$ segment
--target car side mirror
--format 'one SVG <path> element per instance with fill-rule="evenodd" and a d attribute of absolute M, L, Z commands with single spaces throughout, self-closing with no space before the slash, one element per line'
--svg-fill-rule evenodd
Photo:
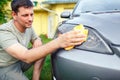
<path fill-rule="evenodd" d="M 70 18 L 71 12 L 69 11 L 65 11 L 61 13 L 61 18 Z"/>

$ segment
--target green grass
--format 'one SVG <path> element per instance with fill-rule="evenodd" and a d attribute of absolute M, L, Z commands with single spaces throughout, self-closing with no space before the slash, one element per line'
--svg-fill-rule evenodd
<path fill-rule="evenodd" d="M 51 60 L 50 55 L 47 55 L 42 69 L 40 80 L 52 80 L 51 71 Z M 25 75 L 30 79 L 28 80 L 32 80 L 33 66 L 29 69 L 29 70 L 25 72 Z M 52 40 L 53 39 L 48 39 L 46 35 L 43 34 L 39 36 L 41 37 L 43 44 L 44 44 Z"/>

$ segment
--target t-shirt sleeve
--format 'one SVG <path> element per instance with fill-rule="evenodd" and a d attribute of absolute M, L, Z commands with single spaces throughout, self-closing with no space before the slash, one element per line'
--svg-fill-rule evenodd
<path fill-rule="evenodd" d="M 15 35 L 12 35 L 14 34 L 9 31 L 0 30 L 0 47 L 4 48 L 3 49 L 7 48 L 12 45 L 18 43 L 17 38 L 16 39 Z"/>

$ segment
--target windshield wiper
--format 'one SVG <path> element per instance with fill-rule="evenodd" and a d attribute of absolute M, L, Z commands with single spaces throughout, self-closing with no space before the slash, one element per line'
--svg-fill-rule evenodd
<path fill-rule="evenodd" d="M 120 13 L 120 10 L 116 10 L 112 11 L 104 11 L 92 12 L 92 14 L 100 14 L 111 13 Z"/>

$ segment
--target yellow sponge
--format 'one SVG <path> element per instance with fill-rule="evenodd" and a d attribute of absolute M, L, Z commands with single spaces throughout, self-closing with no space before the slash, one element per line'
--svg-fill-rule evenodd
<path fill-rule="evenodd" d="M 76 26 L 75 26 L 73 30 L 78 30 L 82 33 L 80 34 L 85 34 L 86 36 L 85 40 L 84 41 L 88 40 L 87 39 L 88 33 L 88 29 L 85 29 L 83 25 L 81 24 Z M 70 50 L 75 47 L 73 46 L 68 46 L 70 47 L 66 47 L 65 50 Z"/>

